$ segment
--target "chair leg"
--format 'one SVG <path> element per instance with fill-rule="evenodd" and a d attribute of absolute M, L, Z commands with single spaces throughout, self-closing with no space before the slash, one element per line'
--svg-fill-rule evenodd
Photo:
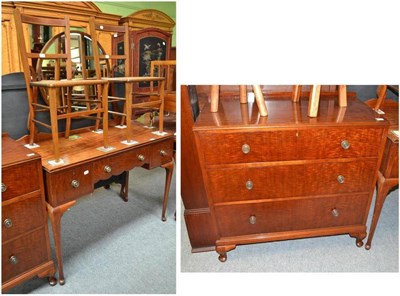
<path fill-rule="evenodd" d="M 338 85 L 339 104 L 340 107 L 346 107 L 347 105 L 347 89 L 346 85 Z"/>
<path fill-rule="evenodd" d="M 211 112 L 218 112 L 219 94 L 219 85 L 212 85 L 211 88 Z"/>
<path fill-rule="evenodd" d="M 310 92 L 310 95 L 308 109 L 308 116 L 311 117 L 317 117 L 318 111 L 319 101 L 320 95 L 320 91 L 321 85 L 312 85 Z"/>
<path fill-rule="evenodd" d="M 165 80 L 161 80 L 160 83 L 159 91 L 160 95 L 161 105 L 160 103 L 159 118 L 159 132 L 162 133 L 163 131 L 164 110 L 164 108 L 165 92 L 164 87 L 165 89 Z"/>
<path fill-rule="evenodd" d="M 301 85 L 293 85 L 292 98 L 292 102 L 299 102 L 300 100 L 300 98 L 302 87 Z"/>
<path fill-rule="evenodd" d="M 50 88 L 48 89 L 49 93 L 50 117 L 53 146 L 55 159 L 55 162 L 59 162 L 60 160 L 59 140 L 58 137 L 58 122 L 57 118 L 56 97 L 57 99 L 56 92 L 56 88 Z"/>
<path fill-rule="evenodd" d="M 72 92 L 72 88 L 67 88 L 67 100 L 66 105 L 67 103 L 67 107 L 66 111 L 68 115 L 69 114 L 71 113 L 71 108 L 72 100 L 71 102 Z M 71 117 L 67 117 L 66 120 L 65 135 L 64 133 L 65 138 L 68 138 L 70 136 L 71 122 Z M 62 96 L 63 96 L 62 92 L 61 95 Z"/>
<path fill-rule="evenodd" d="M 243 104 L 247 104 L 247 89 L 246 85 L 241 85 L 239 86 L 240 92 L 240 103 Z"/>
<path fill-rule="evenodd" d="M 255 95 L 255 99 L 259 110 L 260 116 L 268 116 L 267 107 L 266 107 L 264 98 L 260 85 L 253 85 L 253 91 Z"/>

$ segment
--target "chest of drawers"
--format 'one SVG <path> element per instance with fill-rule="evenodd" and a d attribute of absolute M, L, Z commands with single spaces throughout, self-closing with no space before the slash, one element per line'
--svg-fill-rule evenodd
<path fill-rule="evenodd" d="M 56 284 L 54 276 L 55 270 L 51 256 L 45 204 L 41 160 L 40 156 L 7 137 L 2 137 L 2 288 L 3 292 L 36 275 L 40 277 L 48 276 L 50 284 Z"/>
<path fill-rule="evenodd" d="M 191 209 L 187 213 L 186 221 L 190 221 L 190 214 L 208 213 L 209 225 L 213 225 L 215 236 L 214 248 L 219 254 L 220 261 L 227 260 L 227 253 L 238 245 L 308 237 L 345 234 L 355 237 L 357 246 L 363 246 L 362 240 L 366 237 L 366 222 L 384 146 L 385 136 L 388 124 L 385 120 L 376 120 L 377 115 L 361 102 L 357 100 L 350 100 L 347 108 L 339 108 L 335 103 L 335 98 L 326 98 L 320 101 L 319 117 L 315 118 L 307 117 L 307 101 L 293 103 L 288 99 L 272 99 L 266 101 L 270 116 L 263 118 L 259 117 L 257 107 L 250 104 L 240 104 L 238 100 L 226 100 L 220 103 L 219 113 L 211 113 L 208 104 L 204 107 L 193 128 L 208 205 L 208 211 Z M 191 227 L 187 227 L 191 238 Z"/>

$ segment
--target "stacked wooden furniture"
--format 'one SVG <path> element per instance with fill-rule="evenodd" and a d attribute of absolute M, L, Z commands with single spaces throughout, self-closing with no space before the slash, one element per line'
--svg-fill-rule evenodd
<path fill-rule="evenodd" d="M 261 121 L 257 109 L 249 104 L 246 118 L 235 98 L 222 101 L 218 112 L 219 121 L 215 122 L 215 113 L 211 112 L 209 103 L 204 107 L 194 125 L 193 129 L 205 192 L 205 196 L 192 195 L 200 200 L 191 200 L 191 195 L 183 196 L 185 205 L 200 205 L 186 210 L 185 215 L 189 236 L 194 251 L 216 249 L 222 262 L 226 260 L 228 251 L 234 249 L 236 245 L 309 237 L 346 234 L 356 238 L 357 246 L 362 246 L 366 233 L 366 222 L 379 166 L 381 161 L 388 124 L 386 120 L 375 120 L 375 112 L 357 100 L 349 100 L 344 116 L 335 102 L 337 96 L 320 100 L 319 118 L 307 117 L 308 102 L 293 103 L 291 97 L 265 100 L 270 114 Z M 190 173 L 182 170 L 182 175 Z"/>
<path fill-rule="evenodd" d="M 111 84 L 115 87 L 115 84 L 124 84 L 124 97 L 118 97 L 114 96 L 110 99 L 124 102 L 123 113 L 115 111 L 111 111 L 113 114 L 122 115 L 121 125 L 126 121 L 126 140 L 128 144 L 132 142 L 131 120 L 132 108 L 150 108 L 148 107 L 158 108 L 160 120 L 159 121 L 159 132 L 163 133 L 164 95 L 165 77 L 154 77 L 150 76 L 144 77 L 133 77 L 132 74 L 130 65 L 132 64 L 129 53 L 129 31 L 128 26 L 126 23 L 122 26 L 112 26 L 95 22 L 95 18 L 91 18 L 90 23 L 90 31 L 92 38 L 96 76 Z M 153 94 L 158 98 L 155 100 L 139 103 L 135 103 L 133 100 L 133 92 L 134 86 L 145 82 L 149 83 L 158 82 L 160 85 L 158 91 Z M 99 54 L 98 36 L 107 35 L 110 39 L 123 38 L 124 42 L 124 48 L 123 53 L 112 55 L 105 54 L 101 56 Z M 120 73 L 124 73 L 119 77 L 113 77 L 113 72 L 107 77 L 101 77 L 102 70 L 101 72 L 100 66 L 102 62 L 112 64 L 107 68 L 114 69 L 121 65 L 123 69 Z"/>
<path fill-rule="evenodd" d="M 29 129 L 29 143 L 30 147 L 35 147 L 35 137 L 37 137 L 37 124 L 48 128 L 51 132 L 53 141 L 54 157 L 51 161 L 55 163 L 64 161 L 60 158 L 59 135 L 59 130 L 58 128 L 59 120 L 66 119 L 66 127 L 65 136 L 68 137 L 70 131 L 71 119 L 74 118 L 85 116 L 96 121 L 96 129 L 98 129 L 101 119 L 103 130 L 103 145 L 101 148 L 105 150 L 112 148 L 108 146 L 108 116 L 103 116 L 108 114 L 108 82 L 100 79 L 96 79 L 74 80 L 72 76 L 72 68 L 70 34 L 70 24 L 68 16 L 62 19 L 38 17 L 22 14 L 19 9 L 15 9 L 14 13 L 14 17 L 20 53 L 28 95 L 29 113 L 28 121 Z M 53 54 L 36 53 L 31 53 L 30 42 L 30 36 L 27 32 L 26 27 L 33 24 L 38 25 L 42 25 L 63 30 L 65 32 L 64 44 L 58 44 L 58 47 Z M 41 80 L 41 77 L 37 75 L 33 66 L 33 59 L 44 59 L 55 60 L 57 71 L 55 71 L 55 80 Z M 86 89 L 90 86 L 97 88 L 97 92 L 93 99 L 87 98 L 74 98 L 72 94 L 72 88 L 80 85 Z M 89 108 L 76 111 L 72 110 L 72 102 L 77 100 L 88 103 Z M 44 89 L 47 97 L 48 105 L 39 103 L 39 88 Z M 39 120 L 38 115 L 43 112 L 49 112 L 50 123 Z M 60 79 L 61 62 L 65 62 L 66 79 Z"/>
<path fill-rule="evenodd" d="M 56 279 L 54 278 L 55 270 L 51 255 L 44 192 L 41 161 L 40 156 L 6 136 L 2 136 L 2 217 L 3 221 L 2 226 L 2 291 L 4 292 L 17 285 L 35 276 L 43 277 L 48 276 L 50 285 L 56 285 Z"/>
<path fill-rule="evenodd" d="M 167 112 L 171 112 L 176 113 L 176 60 L 155 60 L 151 61 L 150 72 L 152 77 L 165 77 L 164 96 L 164 110 Z M 150 83 L 150 93 L 152 94 L 159 86 L 152 81 Z M 155 100 L 152 97 L 151 100 Z"/>

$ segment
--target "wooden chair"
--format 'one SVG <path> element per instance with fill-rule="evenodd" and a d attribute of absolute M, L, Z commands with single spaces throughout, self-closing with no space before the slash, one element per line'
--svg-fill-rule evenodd
<path fill-rule="evenodd" d="M 116 84 L 124 84 L 125 88 L 125 93 L 124 97 L 110 96 L 110 102 L 120 101 L 124 102 L 123 112 L 111 111 L 110 113 L 121 116 L 121 120 L 120 127 L 124 127 L 124 122 L 126 122 L 126 144 L 130 144 L 134 142 L 131 130 L 132 108 L 139 108 L 157 107 L 160 109 L 159 132 L 163 132 L 164 93 L 164 86 L 165 82 L 163 77 L 132 77 L 130 72 L 131 66 L 127 66 L 131 64 L 129 56 L 130 47 L 129 36 L 129 29 L 127 23 L 122 26 L 116 26 L 97 23 L 93 17 L 90 18 L 90 34 L 92 38 L 92 42 L 94 47 L 94 59 L 97 76 L 105 72 L 101 70 L 100 65 L 102 62 L 112 63 L 110 68 L 114 70 L 110 71 L 106 77 L 101 78 L 112 85 L 112 91 Z M 133 103 L 133 83 L 150 82 L 158 81 L 160 85 L 159 91 L 152 95 L 157 95 L 158 99 L 150 102 L 138 103 Z M 98 42 L 101 33 L 105 39 L 107 36 L 111 39 L 117 37 L 123 33 L 123 52 L 116 55 L 99 55 Z M 122 76 L 120 78 L 113 75 L 115 69 L 119 69 L 118 73 Z"/>
<path fill-rule="evenodd" d="M 312 85 L 310 91 L 309 103 L 308 108 L 308 116 L 311 117 L 317 117 L 319 104 L 321 85 Z M 338 85 L 339 106 L 342 107 L 346 107 L 347 105 L 347 89 L 346 85 Z M 299 102 L 301 93 L 302 87 L 301 85 L 294 85 L 293 88 L 292 97 L 292 101 L 295 102 Z"/>
<path fill-rule="evenodd" d="M 265 104 L 264 98 L 260 85 L 253 85 L 253 90 L 256 102 L 259 110 L 260 116 L 268 116 L 268 113 L 267 108 Z M 211 112 L 218 112 L 219 96 L 219 85 L 212 85 L 211 88 Z M 247 86 L 245 85 L 241 85 L 239 86 L 240 98 L 240 103 L 243 104 L 247 104 Z"/>
<path fill-rule="evenodd" d="M 54 164 L 62 162 L 60 157 L 58 121 L 63 119 L 67 119 L 66 135 L 69 135 L 69 123 L 71 118 L 84 116 L 89 117 L 97 121 L 103 120 L 103 142 L 104 147 L 99 147 L 108 151 L 108 117 L 101 114 L 107 113 L 108 106 L 107 102 L 108 88 L 108 82 L 100 79 L 80 80 L 73 80 L 72 73 L 71 51 L 70 44 L 70 26 L 68 17 L 61 19 L 53 18 L 35 17 L 27 15 L 21 13 L 19 9 L 15 9 L 14 14 L 18 43 L 27 91 L 29 106 L 29 116 L 28 120 L 29 132 L 29 147 L 33 148 L 37 146 L 34 142 L 37 133 L 36 124 L 43 126 L 51 130 L 54 149 Z M 30 38 L 26 24 L 32 24 L 52 27 L 54 31 L 64 31 L 65 35 L 64 44 L 60 44 L 55 54 L 31 53 L 29 44 Z M 71 103 L 74 99 L 72 96 L 72 87 L 82 86 L 85 88 L 89 86 L 95 86 L 98 90 L 98 95 L 94 102 L 94 108 L 75 111 L 71 110 Z M 32 62 L 38 59 L 48 59 L 55 60 L 55 73 L 54 80 L 40 80 L 41 78 L 35 71 Z M 37 119 L 37 112 L 49 112 L 50 120 L 50 125 Z M 43 89 L 47 97 L 48 105 L 38 103 L 39 88 Z M 65 66 L 66 79 L 61 79 L 60 72 Z M 96 115 L 95 118 L 88 115 Z"/>
<path fill-rule="evenodd" d="M 164 111 L 176 113 L 176 60 L 152 60 L 150 66 L 150 70 L 151 76 L 156 77 L 165 77 L 164 104 Z M 153 81 L 150 84 L 150 93 L 154 92 L 156 88 Z M 154 97 L 150 98 L 154 100 Z"/>

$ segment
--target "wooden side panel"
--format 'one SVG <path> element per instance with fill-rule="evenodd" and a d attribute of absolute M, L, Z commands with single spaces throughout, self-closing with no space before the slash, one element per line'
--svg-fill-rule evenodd
<path fill-rule="evenodd" d="M 205 192 L 203 179 L 193 133 L 192 129 L 194 122 L 191 109 L 189 94 L 187 86 L 181 86 L 181 193 L 184 205 L 186 209 L 208 208 L 208 204 L 207 197 Z"/>
<path fill-rule="evenodd" d="M 185 210 L 184 216 L 189 237 L 192 248 L 192 252 L 212 251 L 215 250 L 215 243 L 218 238 L 217 229 L 215 225 L 214 219 L 208 209 L 200 209 L 191 211 Z"/>

